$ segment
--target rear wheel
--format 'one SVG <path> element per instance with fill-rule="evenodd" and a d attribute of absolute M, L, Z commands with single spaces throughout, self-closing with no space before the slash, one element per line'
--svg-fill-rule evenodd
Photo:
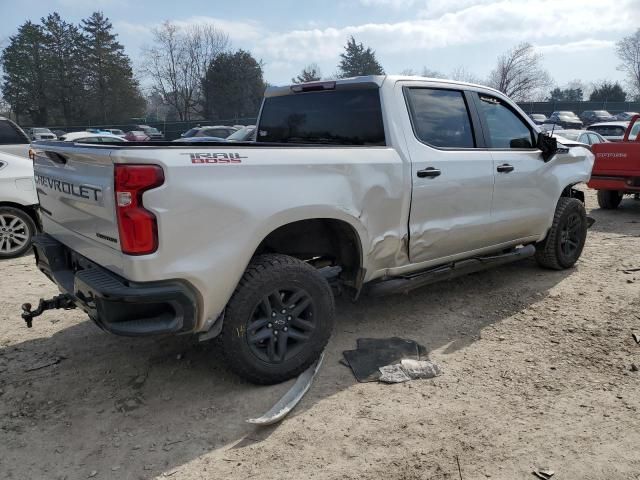
<path fill-rule="evenodd" d="M 0 209 L 0 259 L 14 258 L 23 255 L 30 249 L 32 238 L 36 231 L 36 226 L 33 220 L 27 212 L 14 207 L 2 206 Z"/>
<path fill-rule="evenodd" d="M 597 193 L 597 197 L 599 206 L 604 209 L 616 209 L 621 202 L 623 196 L 621 192 L 617 191 L 609 190 L 599 190 Z"/>
<path fill-rule="evenodd" d="M 543 267 L 557 270 L 566 269 L 572 267 L 581 255 L 586 240 L 587 230 L 587 220 L 584 206 L 578 199 L 561 197 L 557 205 L 552 225 L 545 240 L 536 245 L 536 260 Z"/>
<path fill-rule="evenodd" d="M 223 354 L 230 368 L 239 375 L 253 383 L 268 384 L 282 382 L 297 375 L 306 369 L 317 359 L 328 342 L 334 324 L 334 301 L 330 286 L 326 280 L 316 269 L 304 262 L 285 255 L 269 254 L 256 257 L 248 267 L 226 308 L 222 332 L 219 338 L 222 343 Z"/>

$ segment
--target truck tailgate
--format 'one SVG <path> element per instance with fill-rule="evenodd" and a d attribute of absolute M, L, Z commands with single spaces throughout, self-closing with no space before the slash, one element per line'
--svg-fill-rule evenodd
<path fill-rule="evenodd" d="M 626 142 L 614 142 L 595 144 L 592 148 L 596 158 L 592 174 L 623 174 L 631 176 L 640 174 L 640 142 L 632 141 Z"/>
<path fill-rule="evenodd" d="M 113 249 L 119 249 L 118 228 L 115 211 L 114 184 L 114 168 L 111 158 L 111 148 L 93 145 L 81 146 L 77 144 L 57 145 L 48 142 L 46 146 L 38 144 L 38 153 L 34 161 L 34 174 L 42 215 L 74 234 L 89 238 Z"/>

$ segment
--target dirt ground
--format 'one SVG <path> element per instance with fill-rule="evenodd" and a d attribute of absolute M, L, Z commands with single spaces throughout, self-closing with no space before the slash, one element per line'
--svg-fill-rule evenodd
<path fill-rule="evenodd" d="M 632 363 L 640 367 L 640 349 L 631 334 L 640 331 L 640 272 L 625 273 L 621 270 L 640 267 L 640 201 L 625 199 L 620 211 L 601 211 L 590 191 L 587 206 L 596 220 L 578 267 L 564 272 L 542 271 L 530 260 L 418 290 L 407 296 L 339 302 L 337 328 L 316 382 L 298 407 L 280 425 L 260 429 L 245 423 L 245 419 L 267 411 L 291 383 L 263 388 L 243 382 L 227 371 L 214 347 L 186 338 L 140 339 L 119 338 L 100 331 L 80 311 L 48 311 L 27 330 L 19 316 L 20 304 L 57 293 L 53 285 L 35 269 L 32 256 L 0 263 L 0 479 L 228 479 L 232 478 L 425 479 L 460 479 L 474 479 L 528 479 L 535 468 L 547 466 L 556 472 L 554 479 L 640 479 L 640 372 L 632 370 Z M 425 344 L 445 372 L 440 378 L 396 385 L 358 384 L 348 369 L 338 363 L 343 350 L 354 348 L 357 337 L 403 336 Z"/>

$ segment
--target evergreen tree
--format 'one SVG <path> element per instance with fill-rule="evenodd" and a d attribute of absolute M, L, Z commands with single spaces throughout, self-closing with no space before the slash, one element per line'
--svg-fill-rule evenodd
<path fill-rule="evenodd" d="M 46 78 L 50 109 L 61 115 L 66 126 L 71 125 L 80 115 L 83 103 L 84 87 L 82 80 L 82 59 L 81 55 L 82 37 L 77 27 L 62 20 L 58 13 L 54 13 L 42 19 L 44 42 L 44 50 L 46 54 Z"/>
<path fill-rule="evenodd" d="M 39 125 L 46 125 L 49 117 L 48 113 L 49 107 L 45 74 L 46 70 L 46 54 L 44 50 L 44 36 L 42 27 L 29 21 L 19 27 L 17 34 L 10 37 L 8 46 L 3 51 L 1 60 L 4 73 L 3 78 L 3 95 L 6 101 L 9 102 L 18 120 L 24 115 L 30 116 L 31 121 Z"/>
<path fill-rule="evenodd" d="M 228 52 L 219 54 L 209 68 L 203 81 L 204 105 L 204 113 L 208 118 L 212 118 L 237 121 L 239 118 L 257 115 L 265 88 L 262 65 L 249 52 L 241 50 L 232 53 Z"/>
<path fill-rule="evenodd" d="M 583 101 L 583 90 L 580 88 L 569 88 L 561 89 L 556 87 L 551 91 L 549 96 L 548 101 L 560 102 L 561 101 L 576 102 Z"/>
<path fill-rule="evenodd" d="M 118 41 L 116 35 L 112 31 L 112 23 L 100 12 L 95 12 L 88 18 L 82 20 L 82 29 L 84 36 L 84 63 L 86 80 L 91 98 L 89 103 L 90 109 L 94 114 L 91 120 L 104 123 L 121 121 L 137 116 L 143 112 L 145 107 L 145 102 L 139 90 L 139 86 L 133 75 L 130 58 L 124 53 L 124 48 Z"/>
<path fill-rule="evenodd" d="M 604 81 L 594 89 L 590 96 L 590 101 L 625 102 L 627 95 L 618 82 L 614 83 Z"/>
<path fill-rule="evenodd" d="M 317 64 L 313 63 L 303 68 L 300 74 L 296 77 L 292 79 L 292 83 L 301 83 L 317 81 L 321 80 L 322 76 L 319 68 Z"/>
<path fill-rule="evenodd" d="M 340 78 L 368 75 L 379 75 L 384 74 L 384 70 L 377 60 L 374 51 L 369 47 L 365 48 L 362 43 L 357 43 L 352 35 L 345 47 L 345 52 L 341 54 L 341 60 L 338 66 Z"/>

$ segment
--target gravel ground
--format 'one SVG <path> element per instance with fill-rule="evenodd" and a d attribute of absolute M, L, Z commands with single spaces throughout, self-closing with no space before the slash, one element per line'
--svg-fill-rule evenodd
<path fill-rule="evenodd" d="M 583 256 L 574 269 L 562 272 L 540 270 L 531 260 L 418 290 L 406 296 L 338 303 L 338 323 L 322 369 L 304 400 L 280 425 L 259 429 L 243 421 L 267 410 L 291 384 L 263 387 L 247 384 L 226 370 L 215 347 L 186 338 L 124 339 L 101 332 L 79 311 L 52 311 L 35 320 L 33 329 L 26 329 L 19 315 L 20 304 L 57 293 L 53 285 L 34 268 L 32 256 L 0 262 L 0 435 L 0 478 L 5 479 L 211 479 L 216 478 L 459 479 L 458 460 L 463 479 L 533 479 L 532 470 L 546 465 L 556 472 L 554 479 L 640 479 L 640 402 L 639 387 L 640 348 L 631 337 L 634 331 L 640 334 L 640 272 L 625 273 L 621 270 L 640 267 L 640 202 L 627 198 L 619 211 L 600 211 L 590 191 L 587 204 L 597 223 L 592 227 Z M 343 350 L 354 348 L 357 337 L 403 336 L 424 344 L 445 372 L 442 377 L 396 385 L 358 384 L 348 369 L 338 363 Z"/>

